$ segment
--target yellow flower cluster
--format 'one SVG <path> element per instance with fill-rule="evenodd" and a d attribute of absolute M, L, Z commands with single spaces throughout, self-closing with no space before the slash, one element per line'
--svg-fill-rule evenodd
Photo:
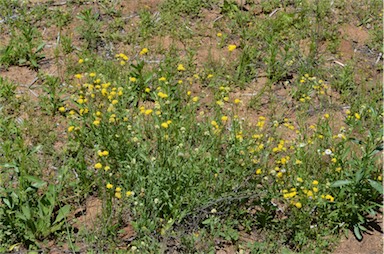
<path fill-rule="evenodd" d="M 178 71 L 185 71 L 186 70 L 184 66 L 182 65 L 184 64 L 179 64 L 177 68 Z"/>
<path fill-rule="evenodd" d="M 265 117 L 261 116 L 258 118 L 258 121 L 256 125 L 260 130 L 262 130 L 265 124 L 265 119 L 266 121 Z"/>
<path fill-rule="evenodd" d="M 149 52 L 148 48 L 143 48 L 140 52 L 139 54 L 142 55 L 144 55 L 148 53 Z"/>
<path fill-rule="evenodd" d="M 228 45 L 228 51 L 230 52 L 234 51 L 237 47 L 237 46 L 233 44 L 229 44 L 231 45 Z"/>
<path fill-rule="evenodd" d="M 124 66 L 129 59 L 129 57 L 122 53 L 118 54 L 116 54 L 115 57 L 116 58 L 119 60 L 120 60 L 120 65 L 123 66 Z"/>
<path fill-rule="evenodd" d="M 272 150 L 272 151 L 276 153 L 284 151 L 288 150 L 287 149 L 284 145 L 285 144 L 285 140 L 280 140 L 276 148 L 275 146 Z"/>
<path fill-rule="evenodd" d="M 109 154 L 109 152 L 105 150 L 103 151 L 100 150 L 97 152 L 98 156 L 103 157 L 104 156 L 108 156 Z"/>
<path fill-rule="evenodd" d="M 169 120 L 167 121 L 162 123 L 161 126 L 162 128 L 167 129 L 170 125 L 172 122 L 173 121 Z"/>

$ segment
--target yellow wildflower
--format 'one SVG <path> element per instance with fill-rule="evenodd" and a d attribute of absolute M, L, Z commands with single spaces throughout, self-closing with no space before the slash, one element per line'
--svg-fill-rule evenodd
<path fill-rule="evenodd" d="M 184 64 L 179 64 L 177 68 L 178 71 L 185 71 L 186 70 L 184 66 L 182 65 Z"/>
<path fill-rule="evenodd" d="M 328 201 L 332 202 L 334 201 L 334 197 L 328 194 L 328 195 L 325 196 L 325 199 L 330 200 Z"/>
<path fill-rule="evenodd" d="M 145 115 L 149 115 L 154 111 L 152 109 L 148 109 L 147 110 L 146 109 L 144 113 Z"/>
<path fill-rule="evenodd" d="M 149 48 L 143 48 L 140 52 L 140 53 L 138 54 L 143 55 L 147 54 L 149 50 L 147 49 Z"/>
<path fill-rule="evenodd" d="M 122 53 L 119 54 L 120 58 L 121 58 L 125 61 L 128 61 L 129 58 L 124 54 Z"/>
<path fill-rule="evenodd" d="M 168 97 L 168 95 L 162 92 L 159 92 L 158 95 L 160 98 L 164 98 L 163 99 Z"/>
<path fill-rule="evenodd" d="M 236 45 L 232 44 L 228 45 L 228 51 L 231 52 L 235 50 L 236 49 Z"/>
<path fill-rule="evenodd" d="M 224 103 L 220 100 L 218 100 L 217 102 L 216 100 L 216 104 L 220 106 L 222 106 Z"/>

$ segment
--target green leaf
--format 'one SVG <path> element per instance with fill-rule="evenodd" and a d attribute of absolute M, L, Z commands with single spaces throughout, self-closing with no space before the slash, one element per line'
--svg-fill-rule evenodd
<path fill-rule="evenodd" d="M 34 59 L 30 59 L 30 61 L 33 67 L 38 67 L 37 61 Z"/>
<path fill-rule="evenodd" d="M 40 150 L 41 150 L 42 146 L 43 145 L 39 145 L 33 148 L 33 149 L 28 152 L 28 155 L 36 153 Z"/>
<path fill-rule="evenodd" d="M 342 187 L 342 186 L 351 184 L 353 182 L 350 180 L 339 180 L 334 182 L 329 186 L 332 187 Z"/>
<path fill-rule="evenodd" d="M 27 220 L 31 219 L 31 215 L 30 208 L 27 206 L 22 206 L 21 209 L 23 213 L 23 214 Z"/>
<path fill-rule="evenodd" d="M 381 194 L 383 194 L 383 185 L 379 182 L 369 179 L 368 178 L 369 184 L 370 182 L 371 187 L 378 191 Z"/>
<path fill-rule="evenodd" d="M 148 157 L 149 156 L 144 155 L 146 154 L 140 153 L 139 152 L 139 156 L 147 163 L 151 162 L 150 161 Z"/>
<path fill-rule="evenodd" d="M 32 176 L 25 176 L 26 180 L 29 180 L 27 181 L 31 182 L 31 186 L 38 189 L 46 185 L 46 184 L 47 183 L 42 180 L 36 177 Z"/>
<path fill-rule="evenodd" d="M 24 221 L 27 221 L 26 217 L 21 213 L 20 212 L 16 212 L 15 216 L 17 217 L 15 218 L 18 218 Z"/>
<path fill-rule="evenodd" d="M 360 224 L 358 226 L 360 230 L 360 231 L 364 232 L 368 231 L 367 228 Z"/>
<path fill-rule="evenodd" d="M 20 59 L 19 60 L 19 65 L 20 65 L 24 64 L 27 60 L 24 58 Z"/>
<path fill-rule="evenodd" d="M 358 183 L 359 183 L 362 178 L 364 174 L 364 169 L 360 169 L 360 170 L 356 172 L 355 177 L 355 182 Z"/>
<path fill-rule="evenodd" d="M 35 52 L 36 53 L 38 53 L 44 48 L 45 44 L 44 42 L 40 44 L 37 48 Z"/>
<path fill-rule="evenodd" d="M 56 219 L 53 224 L 55 224 L 59 222 L 65 218 L 68 214 L 70 211 L 71 206 L 70 205 L 66 205 L 64 206 L 58 211 L 58 215 L 57 215 Z"/>
<path fill-rule="evenodd" d="M 362 240 L 362 236 L 358 225 L 356 223 L 354 226 L 354 233 L 356 237 L 358 240 Z"/>
<path fill-rule="evenodd" d="M 378 153 L 382 151 L 383 151 L 384 145 L 384 144 L 381 144 L 375 148 L 369 155 L 370 157 L 373 156 Z"/>
<path fill-rule="evenodd" d="M 0 164 L 0 169 L 1 167 L 4 168 L 14 168 L 16 173 L 19 173 L 19 169 L 16 164 L 6 163 L 4 164 Z"/>
<path fill-rule="evenodd" d="M 10 201 L 8 199 L 4 198 L 3 201 L 11 210 L 12 208 Z"/>
<path fill-rule="evenodd" d="M 58 223 L 60 224 L 57 224 L 53 226 L 50 227 L 50 232 L 53 233 L 61 229 L 62 225 L 62 223 Z"/>

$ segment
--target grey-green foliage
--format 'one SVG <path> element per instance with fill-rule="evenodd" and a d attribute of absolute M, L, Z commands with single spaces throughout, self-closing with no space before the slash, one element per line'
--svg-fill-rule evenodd
<path fill-rule="evenodd" d="M 0 48 L 0 65 L 7 67 L 14 65 L 27 65 L 35 69 L 39 68 L 39 61 L 44 58 L 42 51 L 45 45 L 41 39 L 41 34 L 36 27 L 26 22 L 21 22 L 11 28 L 10 36 L 10 40 L 8 44 L 4 47 Z"/>

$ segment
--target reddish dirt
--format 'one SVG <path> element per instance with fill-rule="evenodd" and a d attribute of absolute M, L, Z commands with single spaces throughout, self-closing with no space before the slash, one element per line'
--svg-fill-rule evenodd
<path fill-rule="evenodd" d="M 78 209 L 75 213 L 77 217 L 77 221 L 74 225 L 74 227 L 79 228 L 84 228 L 88 230 L 91 230 L 98 226 L 97 223 L 98 217 L 101 215 L 102 211 L 102 201 L 99 199 L 94 197 L 90 197 L 86 202 L 85 207 L 83 208 Z"/>
<path fill-rule="evenodd" d="M 334 250 L 333 254 L 344 254 L 348 253 L 361 254 L 382 254 L 384 249 L 383 248 L 383 243 L 384 237 L 382 229 L 383 229 L 383 216 L 378 214 L 378 221 L 376 226 L 363 235 L 363 239 L 359 242 L 355 237 L 351 231 L 348 238 L 343 237 L 338 247 Z"/>
<path fill-rule="evenodd" d="M 365 44 L 368 40 L 369 39 L 369 35 L 368 31 L 361 26 L 359 27 L 357 27 L 351 24 L 346 24 L 342 26 L 339 31 L 340 31 L 342 36 L 347 37 L 344 39 L 350 40 L 361 45 Z"/>
<path fill-rule="evenodd" d="M 0 70 L 0 76 L 1 76 L 17 84 L 30 85 L 35 78 L 36 78 L 37 74 L 36 72 L 27 67 L 12 66 L 7 69 L 9 70 Z"/>
<path fill-rule="evenodd" d="M 196 52 L 195 64 L 197 64 L 200 66 L 204 63 L 213 63 L 220 64 L 220 62 L 224 62 L 225 60 L 225 53 L 223 49 L 218 48 L 218 42 L 219 40 L 215 38 L 203 38 L 200 43 L 200 47 Z"/>
<path fill-rule="evenodd" d="M 157 7 L 164 1 L 162 0 L 138 0 L 134 1 L 123 1 L 121 5 L 121 11 L 122 9 L 123 13 L 130 12 L 136 12 L 142 9 L 153 10 L 157 9 Z"/>

